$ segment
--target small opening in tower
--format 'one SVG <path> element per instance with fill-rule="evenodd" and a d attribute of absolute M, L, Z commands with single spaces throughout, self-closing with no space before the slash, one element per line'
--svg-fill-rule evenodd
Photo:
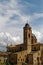
<path fill-rule="evenodd" d="M 30 34 L 28 35 L 29 37 L 30 39 Z"/>

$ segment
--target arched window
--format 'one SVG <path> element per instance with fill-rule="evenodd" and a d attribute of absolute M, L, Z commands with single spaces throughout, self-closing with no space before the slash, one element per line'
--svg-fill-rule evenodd
<path fill-rule="evenodd" d="M 33 44 L 33 39 L 31 39 L 31 43 Z"/>

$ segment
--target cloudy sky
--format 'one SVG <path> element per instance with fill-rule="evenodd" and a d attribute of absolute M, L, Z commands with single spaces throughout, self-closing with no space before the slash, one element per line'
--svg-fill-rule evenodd
<path fill-rule="evenodd" d="M 27 21 L 28 19 L 28 22 L 32 28 L 33 30 L 33 32 L 36 36 L 38 40 L 38 42 L 41 41 L 39 42 L 43 42 L 43 0 L 0 0 L 0 46 L 9 44 L 13 44 L 22 43 L 23 41 L 23 27 Z"/>

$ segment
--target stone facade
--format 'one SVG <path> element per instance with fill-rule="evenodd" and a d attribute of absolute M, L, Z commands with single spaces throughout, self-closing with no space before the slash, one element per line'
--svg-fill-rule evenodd
<path fill-rule="evenodd" d="M 22 44 L 16 45 L 15 46 L 9 46 L 7 47 L 7 51 L 9 53 L 7 59 L 9 63 L 12 65 L 16 64 L 16 65 L 43 65 L 43 44 L 37 42 L 37 39 L 36 36 L 32 33 L 32 29 L 28 23 L 25 24 L 24 28 L 23 28 L 23 31 L 24 32 L 23 35 L 24 35 L 24 38 L 23 38 L 24 39 Z M 9 52 L 10 52 L 10 53 Z"/>

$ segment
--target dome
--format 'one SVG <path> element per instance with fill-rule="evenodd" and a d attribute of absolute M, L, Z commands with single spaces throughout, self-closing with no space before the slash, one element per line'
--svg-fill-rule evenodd
<path fill-rule="evenodd" d="M 28 23 L 27 24 L 26 22 L 25 27 L 30 27 Z"/>
<path fill-rule="evenodd" d="M 32 33 L 32 38 L 33 36 L 36 40 L 36 36 Z"/>

